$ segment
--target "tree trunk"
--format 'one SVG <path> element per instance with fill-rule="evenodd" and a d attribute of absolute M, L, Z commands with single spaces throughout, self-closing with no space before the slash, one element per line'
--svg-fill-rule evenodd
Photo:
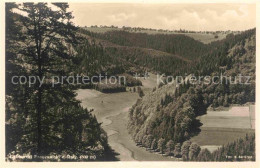
<path fill-rule="evenodd" d="M 42 146 L 42 127 L 41 129 L 42 125 L 41 121 L 42 119 L 42 88 L 40 86 L 40 82 L 38 82 L 38 85 L 36 85 L 38 93 L 37 96 L 38 101 L 37 106 L 37 136 L 38 134 L 37 139 L 37 151 L 38 155 L 40 155 L 42 151 L 41 152 Z M 41 59 L 39 59 L 38 64 L 38 74 L 40 78 L 41 80 L 42 78 L 42 72 Z"/>

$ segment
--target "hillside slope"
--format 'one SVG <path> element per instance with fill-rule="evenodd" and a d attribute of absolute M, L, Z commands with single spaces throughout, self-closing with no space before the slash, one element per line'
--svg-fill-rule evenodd
<path fill-rule="evenodd" d="M 223 83 L 198 84 L 193 85 L 188 83 L 184 85 L 180 85 L 176 90 L 175 85 L 165 85 L 146 95 L 133 106 L 129 113 L 129 122 L 128 127 L 129 131 L 136 143 L 141 144 L 147 148 L 151 148 L 151 143 L 147 143 L 149 138 L 159 143 L 162 139 L 166 142 L 172 140 L 174 144 L 183 142 L 199 132 L 201 123 L 196 119 L 197 116 L 205 114 L 207 107 L 212 106 L 213 108 L 221 106 L 228 106 L 231 104 L 243 104 L 247 102 L 255 102 L 255 30 L 249 30 L 244 33 L 225 40 L 220 43 L 225 45 L 218 45 L 211 53 L 203 56 L 197 66 L 194 67 L 194 74 L 201 74 L 205 69 L 203 68 L 210 68 L 207 75 L 216 76 L 224 75 L 233 77 L 240 74 L 251 76 L 250 85 L 244 84 L 232 84 L 231 82 Z M 245 77 L 240 80 L 245 81 Z M 218 78 L 216 81 L 221 82 Z"/>
<path fill-rule="evenodd" d="M 126 46 L 135 46 L 145 48 L 149 48 L 166 52 L 181 56 L 188 59 L 196 59 L 200 55 L 206 52 L 208 46 L 187 36 L 180 34 L 182 35 L 170 34 L 167 35 L 163 34 L 157 34 L 149 35 L 145 33 L 132 33 L 124 31 L 110 31 L 105 33 L 100 34 L 96 33 L 88 33 L 92 36 L 112 42 L 119 45 Z"/>
<path fill-rule="evenodd" d="M 119 66 L 125 70 L 123 71 L 129 72 L 131 68 L 131 70 L 135 69 L 135 71 L 145 71 L 145 70 L 158 72 L 171 73 L 175 71 L 177 72 L 182 70 L 183 68 L 188 67 L 188 65 L 192 63 L 192 60 L 179 55 L 159 50 L 151 48 L 147 48 L 140 46 L 127 46 L 115 43 L 108 40 L 100 39 L 99 37 L 87 35 L 89 34 L 81 31 L 80 35 L 86 39 L 90 44 L 94 43 L 98 45 L 102 46 L 105 56 L 109 57 L 107 66 L 112 65 Z M 114 35 L 117 36 L 117 34 Z"/>

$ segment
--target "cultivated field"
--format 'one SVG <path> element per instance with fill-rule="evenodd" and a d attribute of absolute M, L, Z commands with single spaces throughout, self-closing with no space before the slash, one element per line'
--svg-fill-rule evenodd
<path fill-rule="evenodd" d="M 232 142 L 236 140 L 241 137 L 245 137 L 246 134 L 250 134 L 255 132 L 254 127 L 254 104 L 249 106 L 241 106 L 243 107 L 236 106 L 232 107 L 227 111 L 208 111 L 206 115 L 198 117 L 203 125 L 201 127 L 201 131 L 199 135 L 192 138 L 191 139 L 192 142 L 195 142 L 202 146 L 202 148 L 207 148 L 211 151 L 213 151 L 222 145 Z"/>

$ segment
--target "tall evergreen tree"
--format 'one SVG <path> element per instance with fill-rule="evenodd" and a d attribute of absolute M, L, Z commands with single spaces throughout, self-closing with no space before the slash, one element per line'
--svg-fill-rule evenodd
<path fill-rule="evenodd" d="M 75 46 L 81 42 L 82 38 L 77 36 L 77 28 L 71 22 L 72 16 L 70 12 L 67 12 L 68 7 L 68 3 L 54 3 L 50 4 L 42 3 L 24 3 L 19 6 L 22 15 L 13 13 L 12 9 L 19 7 L 15 4 L 7 3 L 6 8 L 7 21 L 6 32 L 6 52 L 6 71 L 7 75 L 6 100 L 6 110 L 7 154 L 13 151 L 19 154 L 45 155 L 52 154 L 73 154 L 77 156 L 94 154 L 99 159 L 106 159 L 104 154 L 111 155 L 108 159 L 115 159 L 107 143 L 107 137 L 94 116 L 88 110 L 81 107 L 80 102 L 75 99 L 75 93 L 67 83 L 53 86 L 52 76 L 69 76 L 73 70 L 73 61 L 76 54 L 74 50 Z M 25 76 L 27 80 L 30 76 L 38 78 L 32 86 L 28 86 L 28 83 L 24 84 L 14 84 L 11 77 L 15 75 L 18 76 Z M 38 80 L 41 79 L 43 83 Z"/>
<path fill-rule="evenodd" d="M 45 3 L 23 3 L 20 9 L 24 13 L 24 17 L 21 17 L 22 26 L 26 29 L 23 33 L 24 37 L 25 46 L 21 52 L 24 61 L 23 64 L 27 64 L 30 75 L 36 76 L 40 79 L 44 79 L 46 76 L 57 75 L 64 75 L 68 69 L 69 61 L 71 58 L 70 48 L 67 47 L 68 44 L 76 44 L 76 39 L 75 34 L 76 28 L 71 23 L 72 16 L 70 12 L 67 12 L 68 4 L 64 3 L 52 3 L 58 10 L 54 10 Z M 45 118 L 42 113 L 48 109 L 46 95 L 50 94 L 49 96 L 59 93 L 65 92 L 57 89 L 53 94 L 54 89 L 50 89 L 48 85 L 42 85 L 38 79 L 36 84 L 34 87 L 34 98 L 36 113 L 32 118 L 36 118 L 37 128 L 37 153 L 41 154 L 43 146 L 43 125 L 42 123 Z"/>

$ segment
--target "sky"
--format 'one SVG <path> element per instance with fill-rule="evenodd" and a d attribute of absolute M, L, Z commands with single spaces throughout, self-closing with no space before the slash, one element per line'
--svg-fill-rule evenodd
<path fill-rule="evenodd" d="M 74 22 L 77 26 L 105 25 L 110 26 L 112 25 L 120 27 L 124 26 L 135 27 L 140 27 L 160 29 L 177 30 L 182 29 L 198 31 L 234 30 L 247 30 L 256 26 L 256 9 L 255 4 L 158 4 L 136 3 L 69 3 L 71 12 L 73 10 Z"/>

